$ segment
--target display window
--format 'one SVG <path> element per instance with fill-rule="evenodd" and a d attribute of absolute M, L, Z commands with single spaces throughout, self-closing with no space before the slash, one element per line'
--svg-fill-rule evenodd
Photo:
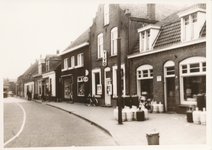
<path fill-rule="evenodd" d="M 180 63 L 180 93 L 181 104 L 197 105 L 197 98 L 196 96 L 199 94 L 201 94 L 205 95 L 206 93 L 206 58 L 204 57 L 192 57 L 186 59 Z"/>
<path fill-rule="evenodd" d="M 83 77 L 78 77 L 78 80 L 77 78 L 78 84 L 77 82 L 78 86 L 78 92 L 77 90 L 78 96 L 85 96 L 85 84 L 83 80 Z"/>
<path fill-rule="evenodd" d="M 72 87 L 72 83 L 73 85 L 71 78 L 64 78 L 63 82 L 64 88 L 64 98 L 66 99 L 70 99 L 71 97 Z"/>

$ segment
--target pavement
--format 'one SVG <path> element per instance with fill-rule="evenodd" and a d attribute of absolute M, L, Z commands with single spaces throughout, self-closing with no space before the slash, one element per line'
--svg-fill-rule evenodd
<path fill-rule="evenodd" d="M 179 114 L 157 113 L 149 113 L 149 119 L 144 121 L 123 121 L 123 124 L 118 124 L 118 122 L 114 117 L 114 107 L 86 106 L 82 103 L 78 103 L 76 102 L 72 104 L 68 102 L 43 102 L 40 100 L 34 100 L 35 102 L 57 108 L 66 112 L 77 116 L 95 125 L 104 131 L 108 134 L 113 137 L 117 144 L 121 146 L 133 146 L 148 145 L 147 137 L 147 133 L 149 133 L 153 130 L 159 132 L 159 136 L 158 140 L 160 145 L 206 145 L 206 125 L 196 124 L 192 123 L 188 123 L 186 118 L 186 114 Z"/>

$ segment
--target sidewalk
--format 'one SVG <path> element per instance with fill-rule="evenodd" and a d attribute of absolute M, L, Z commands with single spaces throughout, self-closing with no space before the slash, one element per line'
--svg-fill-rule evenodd
<path fill-rule="evenodd" d="M 88 107 L 81 103 L 76 103 L 72 104 L 65 102 L 42 102 L 39 100 L 34 100 L 37 102 L 51 106 L 68 112 L 84 119 L 99 127 L 112 136 L 115 140 L 120 146 L 132 146 L 148 145 L 146 135 L 150 130 L 156 129 L 159 133 L 160 136 L 159 141 L 159 145 L 193 145 L 206 144 L 206 126 L 187 122 L 185 114 L 176 114 L 156 113 L 158 114 L 153 113 L 149 113 L 149 120 L 143 121 L 142 122 L 134 121 L 123 122 L 123 124 L 119 125 L 117 120 L 115 120 L 113 116 L 113 112 L 114 108 L 112 107 L 103 107 L 99 106 L 95 107 Z"/>

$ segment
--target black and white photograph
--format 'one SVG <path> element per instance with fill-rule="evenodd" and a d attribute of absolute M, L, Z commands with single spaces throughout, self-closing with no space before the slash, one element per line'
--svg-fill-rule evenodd
<path fill-rule="evenodd" d="M 0 0 L 0 24 L 1 76 L 2 96 L 0 105 L 1 117 L 1 128 L 0 141 L 1 149 L 101 149 L 193 149 L 211 150 L 212 146 L 211 104 L 211 61 L 212 57 L 211 46 L 211 34 L 212 6 L 210 0 L 196 1 L 186 0 L 172 1 L 143 1 L 139 0 L 129 1 L 101 1 L 93 0 L 89 1 L 83 0 L 76 1 L 68 0 Z"/>

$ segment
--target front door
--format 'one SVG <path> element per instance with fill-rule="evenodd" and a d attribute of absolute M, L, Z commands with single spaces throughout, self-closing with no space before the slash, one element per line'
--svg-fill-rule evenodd
<path fill-rule="evenodd" d="M 109 78 L 105 78 L 105 105 L 107 106 L 111 106 L 111 102 L 112 88 L 111 79 Z"/>
<path fill-rule="evenodd" d="M 167 111 L 174 111 L 175 113 L 175 105 L 176 107 L 175 100 L 175 78 L 173 77 L 169 78 L 166 78 L 166 82 L 167 88 L 166 86 L 167 91 L 166 96 L 167 94 Z"/>

